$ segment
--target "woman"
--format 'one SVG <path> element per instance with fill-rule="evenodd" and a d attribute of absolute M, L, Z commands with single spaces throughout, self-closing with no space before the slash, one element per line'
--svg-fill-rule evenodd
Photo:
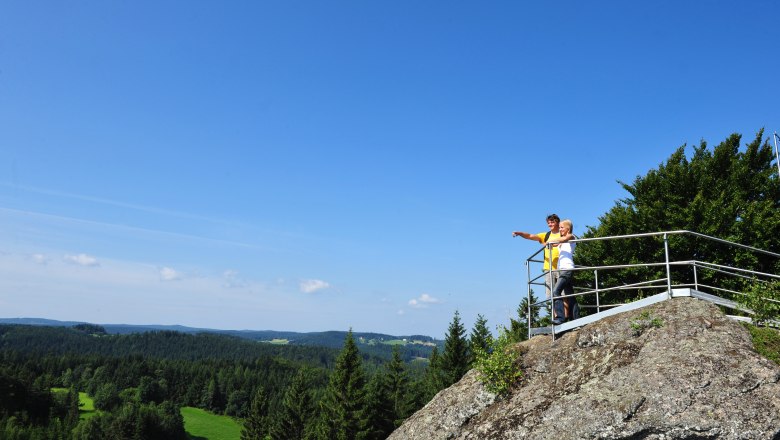
<path fill-rule="evenodd" d="M 559 297 L 562 291 L 566 295 L 571 295 L 574 293 L 573 288 L 574 260 L 573 255 L 577 244 L 568 242 L 576 238 L 573 234 L 573 225 L 571 220 L 567 219 L 560 222 L 559 228 L 560 232 L 560 238 L 556 240 L 559 252 L 558 263 L 559 274 L 557 282 L 554 287 L 552 294 L 553 298 Z M 569 297 L 562 301 L 554 299 L 554 315 L 553 324 L 558 325 L 575 316 L 574 310 L 576 302 L 575 297 Z"/>

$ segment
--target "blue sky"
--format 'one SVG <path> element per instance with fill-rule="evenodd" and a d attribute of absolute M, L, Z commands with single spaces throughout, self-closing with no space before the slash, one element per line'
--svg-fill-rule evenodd
<path fill-rule="evenodd" d="M 543 232 L 545 215 L 552 212 L 573 219 L 576 233 L 593 224 L 625 193 L 615 181 L 630 181 L 662 162 L 681 144 L 718 143 L 735 131 L 752 140 L 758 130 L 780 131 L 779 6 L 773 2 L 652 2 L 234 1 L 35 2 L 5 1 L 0 8 L 0 317 L 34 317 L 102 323 L 175 324 L 212 328 L 310 331 L 353 330 L 443 337 L 456 308 L 469 329 L 480 312 L 492 327 L 510 322 L 524 291 L 524 260 L 537 249 L 531 241 L 510 238 L 511 230 Z"/>

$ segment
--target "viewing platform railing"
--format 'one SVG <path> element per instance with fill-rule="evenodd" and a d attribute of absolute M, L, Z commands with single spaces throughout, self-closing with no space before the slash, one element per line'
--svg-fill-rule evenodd
<path fill-rule="evenodd" d="M 650 292 L 667 294 L 668 299 L 672 298 L 675 289 L 690 289 L 701 297 L 742 313 L 752 314 L 751 310 L 741 307 L 735 297 L 746 294 L 745 290 L 753 283 L 767 283 L 771 281 L 780 281 L 780 275 L 763 270 L 755 270 L 756 266 L 777 272 L 780 267 L 780 254 L 687 230 L 672 231 L 577 239 L 569 241 L 576 244 L 574 259 L 577 264 L 577 254 L 584 248 L 599 242 L 620 241 L 622 246 L 630 246 L 637 240 L 654 241 L 653 246 L 663 246 L 663 256 L 661 261 L 653 261 L 595 266 L 574 265 L 574 294 L 555 297 L 561 301 L 571 297 L 579 297 L 580 309 L 596 310 L 585 314 L 592 317 L 612 308 L 622 306 L 647 297 Z M 546 292 L 545 281 L 551 279 L 551 271 L 541 268 L 538 275 L 532 275 L 532 268 L 543 264 L 543 259 L 538 259 L 545 250 L 552 250 L 554 244 L 548 243 L 529 257 L 525 262 L 528 276 L 527 309 L 529 337 L 539 333 L 552 333 L 554 339 L 556 333 L 579 325 L 569 325 L 563 328 L 559 325 L 537 327 L 534 332 L 533 310 L 549 306 L 551 314 L 553 297 L 537 301 L 533 301 L 533 286 L 539 286 Z M 670 246 L 670 238 L 680 236 L 678 245 L 684 240 L 690 240 L 687 246 Z M 659 255 L 662 249 L 645 246 L 645 253 Z M 683 255 L 681 259 L 673 259 L 669 253 L 679 254 L 688 251 L 698 255 Z M 622 302 L 602 303 L 604 297 L 623 300 Z M 581 320 L 583 325 L 596 319 Z M 721 245 L 721 249 L 714 251 L 711 247 Z M 780 302 L 769 298 L 763 298 L 767 301 Z M 702 261 L 702 258 L 721 262 Z M 737 264 L 740 260 L 746 260 L 744 264 Z M 736 255 L 740 250 L 744 251 L 742 255 Z M 696 244 L 704 244 L 697 249 Z"/>

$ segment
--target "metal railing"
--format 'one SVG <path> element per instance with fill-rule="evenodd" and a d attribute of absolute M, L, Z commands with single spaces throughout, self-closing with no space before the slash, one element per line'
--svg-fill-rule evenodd
<path fill-rule="evenodd" d="M 596 313 L 642 298 L 650 291 L 666 291 L 670 299 L 674 288 L 687 288 L 729 299 L 745 293 L 736 288 L 750 283 L 776 281 L 780 280 L 780 275 L 729 264 L 724 264 L 692 258 L 675 260 L 670 257 L 670 251 L 680 253 L 679 249 L 670 248 L 669 238 L 673 236 L 694 240 L 700 239 L 707 243 L 726 246 L 728 250 L 712 253 L 720 259 L 730 251 L 734 257 L 737 249 L 742 249 L 752 255 L 768 256 L 774 259 L 773 267 L 778 267 L 780 254 L 687 230 L 672 231 L 577 239 L 568 241 L 577 244 L 577 250 L 596 242 L 642 240 L 662 238 L 663 254 L 661 261 L 653 261 L 594 266 L 575 265 L 574 274 L 586 274 L 587 286 L 574 284 L 574 293 L 533 301 L 533 286 L 542 286 L 546 291 L 545 281 L 553 281 L 552 273 L 559 270 L 541 270 L 539 275 L 532 276 L 532 268 L 538 263 L 543 265 L 544 260 L 537 257 L 547 251 L 551 255 L 554 244 L 548 243 L 525 260 L 528 277 L 527 305 L 528 335 L 532 335 L 533 321 L 533 310 L 549 305 L 551 314 L 554 300 L 565 300 L 572 297 L 581 297 L 581 308 L 594 309 Z M 613 296 L 614 292 L 622 292 L 623 303 L 604 304 L 601 298 Z M 637 273 L 621 277 L 620 271 L 647 272 L 647 280 Z M 555 325 L 550 325 L 551 334 L 555 337 Z M 605 278 L 604 274 L 618 273 Z M 556 287 L 551 284 L 550 293 Z M 660 249 L 656 249 L 654 253 L 660 254 Z M 631 282 L 623 282 L 627 277 Z M 575 264 L 578 255 L 575 251 Z M 768 301 L 780 302 L 767 298 Z M 615 283 L 620 278 L 620 284 Z M 757 256 L 754 263 L 758 262 Z"/>

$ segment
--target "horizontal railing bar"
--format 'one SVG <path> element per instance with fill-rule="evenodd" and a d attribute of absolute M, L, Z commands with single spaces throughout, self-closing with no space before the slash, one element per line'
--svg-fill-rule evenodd
<path fill-rule="evenodd" d="M 756 275 L 760 275 L 772 278 L 780 279 L 780 276 L 772 274 L 755 271 L 747 269 L 736 268 L 724 265 L 713 263 L 706 262 L 696 261 L 697 266 L 710 269 L 714 268 L 729 269 L 734 270 L 740 272 L 750 273 Z"/>
<path fill-rule="evenodd" d="M 687 234 L 738 247 L 780 258 L 780 254 L 746 245 L 718 238 L 687 230 L 673 230 L 673 231 L 646 233 L 631 234 L 603 237 L 595 237 L 570 240 L 568 242 L 577 242 L 600 241 L 629 238 L 637 238 L 668 235 L 680 235 Z"/>
<path fill-rule="evenodd" d="M 611 269 L 620 269 L 640 267 L 644 267 L 665 266 L 666 262 L 661 262 L 657 263 L 641 263 L 618 265 L 596 266 L 577 266 L 573 269 L 569 269 L 567 270 L 582 271 L 592 270 Z M 561 269 L 556 270 L 561 272 Z"/>
<path fill-rule="evenodd" d="M 717 291 L 727 292 L 736 294 L 744 296 L 745 294 L 742 292 L 732 290 L 708 285 L 707 284 L 699 283 L 699 286 L 711 289 Z"/>
<path fill-rule="evenodd" d="M 780 258 L 780 254 L 746 245 L 722 239 L 691 231 L 683 231 L 685 233 L 715 241 L 720 242 L 726 244 L 735 246 L 750 250 Z"/>
<path fill-rule="evenodd" d="M 747 296 L 747 294 L 743 292 L 736 291 L 728 289 L 715 287 L 713 286 L 705 285 L 700 283 L 700 285 L 716 291 L 723 291 L 740 295 L 745 296 Z M 771 298 L 761 297 L 760 298 L 760 299 L 771 302 L 775 303 L 780 304 L 780 300 L 776 300 Z"/>
<path fill-rule="evenodd" d="M 594 293 L 599 292 L 599 293 L 624 289 L 631 287 L 637 286 L 641 286 L 652 283 L 666 280 L 666 278 L 658 278 L 658 279 L 640 282 L 604 288 L 599 288 L 597 292 L 595 289 L 584 293 Z M 650 285 L 645 287 L 651 287 Z M 665 285 L 662 287 L 666 287 Z"/>

